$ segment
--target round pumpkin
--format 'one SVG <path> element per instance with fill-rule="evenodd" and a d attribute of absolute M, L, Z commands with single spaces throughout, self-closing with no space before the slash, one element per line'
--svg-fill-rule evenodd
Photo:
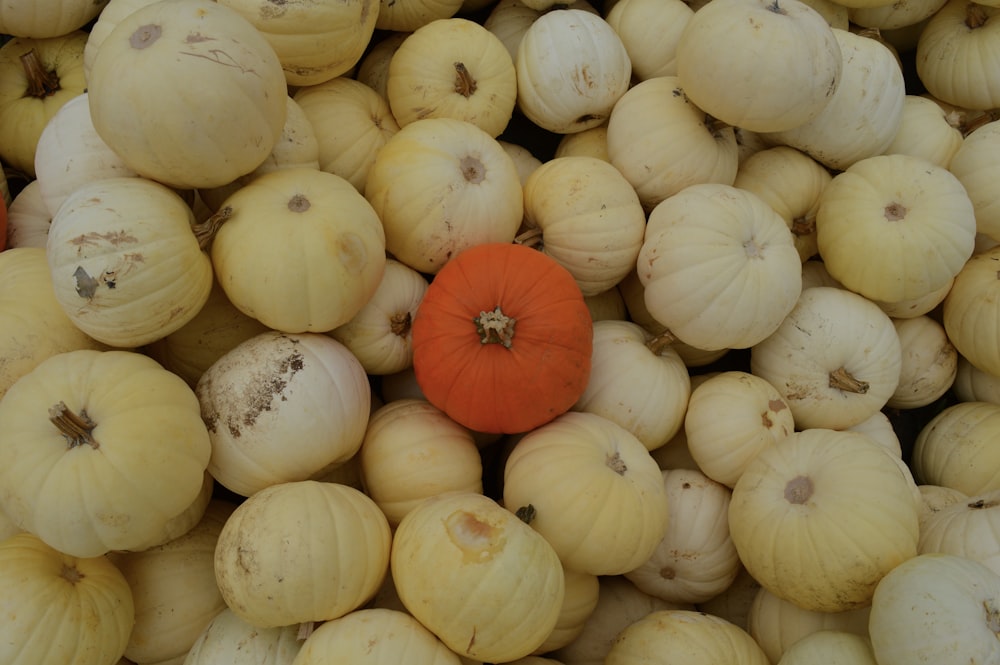
<path fill-rule="evenodd" d="M 996 157 L 1000 144 L 1000 120 L 994 120 L 978 127 L 965 136 L 957 150 L 953 155 L 948 167 L 964 187 L 972 203 L 975 214 L 977 231 L 995 241 L 1000 241 L 1000 196 L 992 185 L 1000 172 L 1000 161 Z"/>
<path fill-rule="evenodd" d="M 58 37 L 83 28 L 103 10 L 109 0 L 41 0 L 37 2 L 9 4 L 0 8 L 0 34 L 34 38 Z"/>
<path fill-rule="evenodd" d="M 902 153 L 924 158 L 938 166 L 949 169 L 953 156 L 963 144 L 963 134 L 949 119 L 948 113 L 937 103 L 925 96 L 909 94 L 904 97 L 902 116 L 899 127 L 894 138 L 885 151 L 886 154 Z"/>
<path fill-rule="evenodd" d="M 58 354 L 47 359 L 13 385 L 0 401 L 0 503 L 15 523 L 59 550 L 75 556 L 96 556 L 112 550 L 142 549 L 167 540 L 169 522 L 189 508 L 203 489 L 211 444 L 194 393 L 183 380 L 144 355 L 128 351 L 98 351 L 85 349 Z"/>
<path fill-rule="evenodd" d="M 877 665 L 870 641 L 867 636 L 856 635 L 848 632 L 832 630 L 823 630 L 806 636 L 791 646 L 783 655 L 776 665 Z"/>
<path fill-rule="evenodd" d="M 541 252 L 516 244 L 488 243 L 467 249 L 450 260 L 431 282 L 413 321 L 413 367 L 417 382 L 427 399 L 456 421 L 476 431 L 502 433 L 527 432 L 569 410 L 584 392 L 590 374 L 593 337 L 591 317 L 576 281 L 561 265 Z"/>
<path fill-rule="evenodd" d="M 76 557 L 57 551 L 31 533 L 20 533 L 0 542 L 0 585 L 5 590 L 0 596 L 0 610 L 5 618 L 0 624 L 0 658 L 8 664 L 51 663 L 73 663 L 77 665 L 104 665 L 117 662 L 124 652 L 133 623 L 134 607 L 131 590 L 123 574 L 105 557 Z"/>
<path fill-rule="evenodd" d="M 938 552 L 956 555 L 979 561 L 1000 576 L 1000 489 L 989 492 L 961 498 L 924 515 L 921 521 L 921 529 L 918 551 L 922 553 Z"/>
<path fill-rule="evenodd" d="M 690 6 L 681 0 L 662 2 L 655 0 L 617 0 L 606 14 L 606 20 L 619 36 L 631 60 L 634 80 L 641 81 L 655 77 L 676 75 L 676 49 L 680 36 L 694 12 Z"/>
<path fill-rule="evenodd" d="M 683 662 L 687 665 L 714 665 L 720 663 L 735 665 L 767 665 L 770 661 L 749 634 L 732 623 L 709 614 L 688 610 L 666 610 L 653 612 L 626 627 L 615 639 L 604 661 L 604 665 L 653 665 L 657 663 Z"/>
<path fill-rule="evenodd" d="M 23 247 L 30 247 L 45 248 L 52 217 L 42 197 L 37 179 L 30 182 L 15 196 L 13 200 L 6 208 L 6 232 L 5 236 L 6 248 Z"/>
<path fill-rule="evenodd" d="M 1000 376 L 1000 338 L 997 334 L 996 323 L 1000 305 L 996 295 L 1000 293 L 1000 282 L 997 278 L 995 265 L 1000 258 L 1000 245 L 974 254 L 960 269 L 951 288 L 943 300 L 942 321 L 949 340 L 963 357 L 978 369 L 989 374 Z"/>
<path fill-rule="evenodd" d="M 971 496 L 1000 489 L 1000 451 L 994 444 L 1000 424 L 1000 405 L 987 402 L 960 402 L 942 409 L 920 430 L 915 440 L 911 460 L 914 475 L 918 482 L 952 488 Z"/>
<path fill-rule="evenodd" d="M 257 627 L 245 621 L 226 606 L 222 611 L 215 615 L 199 635 L 182 661 L 182 665 L 216 665 L 222 662 L 231 665 L 291 665 L 303 644 L 300 634 L 301 628 L 299 624 L 270 628 Z"/>
<path fill-rule="evenodd" d="M 957 374 L 958 354 L 941 324 L 929 316 L 893 320 L 901 344 L 902 360 L 899 384 L 887 403 L 889 408 L 909 409 L 927 406 L 942 397 L 951 387 Z"/>

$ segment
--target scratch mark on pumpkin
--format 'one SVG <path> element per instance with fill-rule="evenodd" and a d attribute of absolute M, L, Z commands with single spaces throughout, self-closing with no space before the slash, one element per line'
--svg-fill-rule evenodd
<path fill-rule="evenodd" d="M 226 52 L 220 49 L 210 49 L 207 54 L 191 52 L 179 52 L 179 54 L 205 59 L 223 66 L 233 68 L 238 70 L 244 74 L 252 74 L 259 77 L 260 75 L 254 70 L 246 67 L 231 56 Z"/>

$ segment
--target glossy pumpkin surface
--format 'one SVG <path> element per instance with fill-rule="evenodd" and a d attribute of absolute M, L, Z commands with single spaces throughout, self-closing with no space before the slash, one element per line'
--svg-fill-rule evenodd
<path fill-rule="evenodd" d="M 413 326 L 414 371 L 418 384 L 428 400 L 458 422 L 476 431 L 499 433 L 525 432 L 545 423 L 568 410 L 582 394 L 590 375 L 593 323 L 579 287 L 566 268 L 539 251 L 517 244 L 487 243 L 463 251 L 446 264 L 431 283 L 417 311 Z"/>

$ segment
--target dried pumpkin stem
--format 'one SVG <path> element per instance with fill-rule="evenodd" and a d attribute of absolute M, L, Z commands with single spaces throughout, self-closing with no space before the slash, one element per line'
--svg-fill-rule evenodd
<path fill-rule="evenodd" d="M 646 346 L 650 351 L 656 355 L 658 355 L 665 349 L 678 340 L 668 328 L 666 330 L 651 338 L 646 342 Z"/>
<path fill-rule="evenodd" d="M 814 215 L 807 216 L 801 216 L 797 217 L 792 220 L 791 230 L 793 234 L 798 237 L 802 237 L 811 235 L 816 232 L 816 224 Z"/>
<path fill-rule="evenodd" d="M 46 71 L 39 59 L 36 51 L 32 49 L 20 56 L 20 59 L 26 75 L 28 84 L 26 95 L 32 97 L 41 99 L 52 95 L 61 89 L 59 77 L 53 72 Z"/>
<path fill-rule="evenodd" d="M 229 206 L 225 206 L 219 210 L 204 221 L 194 226 L 194 232 L 202 251 L 206 251 L 210 248 L 216 234 L 221 226 L 233 216 L 233 209 Z"/>
<path fill-rule="evenodd" d="M 846 392 L 861 394 L 866 394 L 869 388 L 869 383 L 857 379 L 850 374 L 844 367 L 840 367 L 829 374 L 829 386 Z"/>
<path fill-rule="evenodd" d="M 493 311 L 481 311 L 478 317 L 473 319 L 482 344 L 500 344 L 506 348 L 511 348 L 516 319 L 508 316 L 503 313 L 498 304 Z"/>
<path fill-rule="evenodd" d="M 456 93 L 460 94 L 466 98 L 470 97 L 477 91 L 477 83 L 463 62 L 455 62 L 454 66 L 456 73 L 455 84 L 454 88 Z"/>
<path fill-rule="evenodd" d="M 543 245 L 543 232 L 541 228 L 537 227 L 532 227 L 527 230 L 517 235 L 514 239 L 514 243 L 537 249 L 541 249 Z"/>
<path fill-rule="evenodd" d="M 412 322 L 412 317 L 409 311 L 395 314 L 390 319 L 390 331 L 394 334 L 401 337 L 405 336 L 410 330 Z"/>
<path fill-rule="evenodd" d="M 971 2 L 967 4 L 966 12 L 965 25 L 970 29 L 976 29 L 981 27 L 987 23 L 989 15 L 983 6 L 975 2 Z"/>
<path fill-rule="evenodd" d="M 70 448 L 88 445 L 95 449 L 99 448 L 99 443 L 92 437 L 92 432 L 96 425 L 82 409 L 80 413 L 72 412 L 65 403 L 61 401 L 49 409 L 49 419 L 66 439 Z"/>

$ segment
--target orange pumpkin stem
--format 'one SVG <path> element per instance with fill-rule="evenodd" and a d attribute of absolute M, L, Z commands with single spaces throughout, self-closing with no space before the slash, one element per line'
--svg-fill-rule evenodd
<path fill-rule="evenodd" d="M 49 419 L 66 439 L 71 449 L 83 445 L 88 445 L 95 449 L 99 448 L 99 443 L 92 437 L 92 432 L 96 425 L 87 415 L 85 410 L 77 414 L 70 410 L 64 402 L 61 401 L 49 409 Z"/>
<path fill-rule="evenodd" d="M 515 319 L 504 314 L 498 304 L 491 312 L 482 311 L 474 320 L 482 344 L 494 344 L 498 343 L 507 348 L 511 348 L 514 329 Z"/>
<path fill-rule="evenodd" d="M 19 57 L 26 75 L 28 85 L 26 95 L 40 99 L 50 96 L 61 89 L 59 78 L 56 74 L 45 70 L 35 50 L 33 48 Z"/>

